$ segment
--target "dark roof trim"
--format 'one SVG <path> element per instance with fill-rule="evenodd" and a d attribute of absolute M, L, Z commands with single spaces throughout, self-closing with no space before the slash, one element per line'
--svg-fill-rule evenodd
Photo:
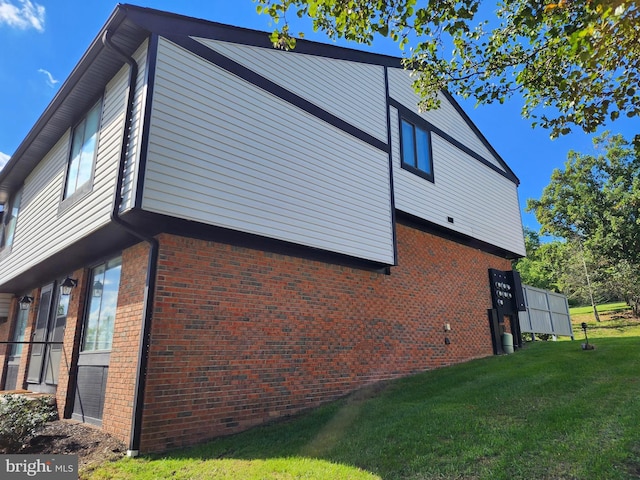
<path fill-rule="evenodd" d="M 162 36 L 177 35 L 185 35 L 266 48 L 274 48 L 269 38 L 271 33 L 223 24 L 211 21 L 123 3 L 120 7 L 125 10 L 128 17 L 139 26 Z M 316 55 L 329 58 L 386 66 L 402 68 L 401 58 L 397 57 L 374 53 L 328 44 L 298 39 L 296 43 L 295 52 L 298 53 Z"/>
<path fill-rule="evenodd" d="M 444 131 L 412 111 L 407 107 L 391 97 L 388 103 L 399 111 L 399 115 L 416 124 L 426 124 L 429 130 L 442 138 L 449 143 L 467 154 L 494 171 L 518 185 L 519 180 L 500 158 L 497 154 L 495 154 L 501 165 L 504 164 L 505 170 L 501 169 L 483 157 L 477 152 L 471 149 Z M 469 120 L 469 125 L 474 128 L 474 125 Z M 484 137 L 480 138 L 485 142 Z M 455 106 L 456 104 L 452 101 Z"/>
<path fill-rule="evenodd" d="M 511 179 L 518 185 L 520 184 L 520 180 L 493 147 L 471 119 L 449 92 L 443 90 L 442 92 L 447 98 L 469 126 L 480 139 L 483 143 L 495 157 L 509 174 Z"/>
<path fill-rule="evenodd" d="M 46 154 L 89 106 L 90 100 L 97 97 L 98 93 L 122 66 L 121 59 L 103 47 L 101 39 L 105 31 L 111 31 L 114 43 L 127 54 L 132 54 L 151 33 L 166 36 L 195 36 L 273 49 L 267 32 L 252 30 L 126 4 L 119 4 L 50 103 L 0 173 L 0 204 L 5 203 L 11 194 L 21 187 L 25 179 Z M 301 54 L 310 54 L 330 58 L 397 68 L 402 68 L 401 58 L 356 50 L 328 44 L 299 40 L 295 52 Z M 519 183 L 518 179 L 486 140 L 466 114 L 448 93 L 443 92 L 487 147 L 496 157 L 515 182 Z"/>
<path fill-rule="evenodd" d="M 166 35 L 166 38 L 189 51 L 246 81 L 295 106 L 352 136 L 386 153 L 390 152 L 389 147 L 386 143 L 307 100 L 288 90 L 248 68 L 221 54 L 199 42 L 187 36 Z"/>
<path fill-rule="evenodd" d="M 126 13 L 120 8 L 116 7 L 106 23 L 60 88 L 58 92 L 13 154 L 4 169 L 0 171 L 0 203 L 4 203 L 10 194 L 19 188 L 29 174 L 68 129 L 77 121 L 78 117 L 98 95 L 106 83 L 122 66 L 122 61 L 112 53 L 105 51 L 101 39 L 105 31 L 124 30 L 120 27 L 126 22 Z M 149 33 L 133 29 L 130 25 L 116 42 L 121 44 L 131 54 Z"/>
<path fill-rule="evenodd" d="M 454 231 L 445 227 L 399 210 L 397 214 L 398 223 L 400 223 L 454 242 L 474 248 L 499 257 L 511 260 L 522 258 L 523 256 L 492 244 L 477 239 L 468 235 Z"/>

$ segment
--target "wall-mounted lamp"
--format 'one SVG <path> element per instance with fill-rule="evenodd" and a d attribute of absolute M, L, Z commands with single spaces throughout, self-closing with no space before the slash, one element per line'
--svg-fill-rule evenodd
<path fill-rule="evenodd" d="M 60 286 L 60 293 L 65 296 L 70 294 L 72 289 L 76 287 L 79 280 L 68 277 L 67 277 Z"/>
<path fill-rule="evenodd" d="M 25 295 L 25 296 L 21 297 L 19 301 L 19 306 L 20 310 L 29 310 L 31 305 L 33 301 L 33 297 Z"/>
<path fill-rule="evenodd" d="M 95 297 L 101 297 L 104 289 L 104 285 L 98 280 L 96 280 L 93 285 L 92 292 L 92 296 Z"/>

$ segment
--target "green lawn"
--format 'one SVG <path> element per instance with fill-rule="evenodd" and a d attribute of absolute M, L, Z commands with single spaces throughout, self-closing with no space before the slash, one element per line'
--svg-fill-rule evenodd
<path fill-rule="evenodd" d="M 599 305 L 597 307 L 601 321 L 596 323 L 592 306 L 571 308 L 570 313 L 573 326 L 574 336 L 577 340 L 584 341 L 584 333 L 580 326 L 582 322 L 587 323 L 588 327 L 587 334 L 590 341 L 595 341 L 600 338 L 617 337 L 640 337 L 640 319 L 631 317 L 630 314 L 631 311 L 629 306 L 622 302 Z"/>
<path fill-rule="evenodd" d="M 622 302 L 616 302 L 612 303 L 597 305 L 596 306 L 598 313 L 617 312 L 624 311 L 630 308 L 626 303 Z M 589 306 L 574 307 L 570 308 L 570 316 L 581 315 L 586 314 L 593 315 L 593 307 L 589 305 Z"/>
<path fill-rule="evenodd" d="M 466 479 L 628 479 L 640 477 L 640 336 L 598 338 L 594 351 L 581 351 L 580 342 L 536 342 L 509 356 L 495 356 L 402 379 L 331 404 L 290 421 L 251 430 L 243 434 L 217 440 L 199 447 L 155 457 L 128 459 L 105 465 L 84 478 L 93 479 Z"/>

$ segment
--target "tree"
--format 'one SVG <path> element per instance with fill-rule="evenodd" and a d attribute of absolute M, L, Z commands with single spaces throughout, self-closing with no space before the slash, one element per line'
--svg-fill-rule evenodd
<path fill-rule="evenodd" d="M 421 106 L 426 110 L 439 106 L 437 94 L 442 88 L 465 98 L 474 96 L 478 103 L 502 102 L 518 91 L 524 99 L 523 116 L 551 130 L 553 136 L 568 133 L 574 125 L 589 133 L 608 120 L 613 120 L 624 114 L 630 117 L 640 115 L 640 7 L 636 0 L 519 0 L 499 2 L 494 12 L 479 0 L 429 0 L 420 4 L 415 0 L 257 0 L 257 11 L 270 15 L 282 27 L 273 31 L 272 40 L 276 46 L 287 49 L 296 47 L 287 16 L 292 10 L 298 17 L 310 17 L 314 30 L 324 31 L 330 37 L 370 44 L 376 34 L 390 37 L 402 47 L 411 46 L 404 65 L 417 73 L 415 85 L 422 98 Z"/>
<path fill-rule="evenodd" d="M 545 244 L 541 244 L 540 237 L 537 231 L 524 227 L 525 239 L 526 257 L 517 260 L 513 262 L 513 267 L 520 272 L 522 283 L 531 286 L 542 289 L 559 291 L 558 286 L 558 274 L 552 253 L 556 248 L 555 242 Z"/>
<path fill-rule="evenodd" d="M 632 148 L 630 143 L 619 135 L 609 136 L 605 134 L 593 140 L 595 148 L 603 153 L 596 156 L 570 152 L 563 170 L 557 169 L 553 172 L 550 183 L 544 190 L 540 200 L 528 200 L 527 210 L 535 212 L 537 220 L 541 225 L 541 232 L 564 238 L 569 242 L 578 244 L 591 258 L 590 263 L 598 265 L 598 271 L 607 271 L 610 278 L 618 278 L 620 288 L 617 293 L 627 299 L 637 313 L 640 300 L 640 153 Z"/>

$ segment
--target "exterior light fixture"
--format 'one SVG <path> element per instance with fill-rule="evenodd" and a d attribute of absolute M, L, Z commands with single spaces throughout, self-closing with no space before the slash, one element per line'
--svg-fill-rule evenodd
<path fill-rule="evenodd" d="M 33 297 L 25 295 L 25 296 L 21 297 L 19 301 L 19 306 L 20 310 L 29 310 L 30 307 L 33 301 Z"/>
<path fill-rule="evenodd" d="M 104 289 L 104 285 L 98 280 L 96 280 L 93 285 L 92 292 L 92 296 L 95 297 L 101 297 Z"/>
<path fill-rule="evenodd" d="M 67 277 L 60 286 L 60 293 L 65 296 L 70 294 L 72 289 L 76 287 L 78 282 L 77 279 L 73 279 L 69 277 Z"/>

